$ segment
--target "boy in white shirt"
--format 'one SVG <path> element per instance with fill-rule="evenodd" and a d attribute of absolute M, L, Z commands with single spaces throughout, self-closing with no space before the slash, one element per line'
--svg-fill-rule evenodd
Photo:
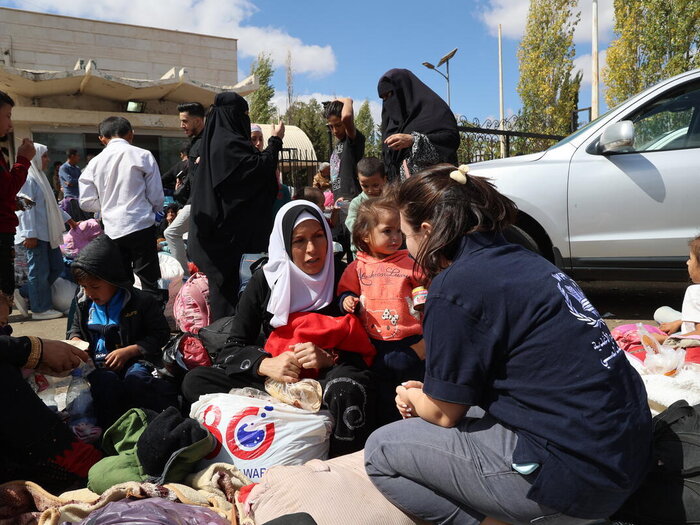
<path fill-rule="evenodd" d="M 161 277 L 155 240 L 155 213 L 163 210 L 164 197 L 159 168 L 153 155 L 148 151 L 132 145 L 134 133 L 130 123 L 126 118 L 111 116 L 99 124 L 99 138 L 106 148 L 90 161 L 79 179 L 80 209 L 89 212 L 100 212 L 106 234 L 118 244 L 127 270 L 136 274 L 141 281 L 143 290 L 158 294 L 157 280 Z"/>

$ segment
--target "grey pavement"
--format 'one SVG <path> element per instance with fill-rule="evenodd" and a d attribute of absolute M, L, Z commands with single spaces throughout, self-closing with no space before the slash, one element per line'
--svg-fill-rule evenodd
<path fill-rule="evenodd" d="M 66 333 L 67 318 L 64 316 L 57 319 L 41 321 L 33 321 L 30 319 L 24 319 L 18 315 L 10 315 L 10 323 L 13 329 L 13 336 L 36 336 L 47 339 L 56 339 L 61 340 L 65 339 Z"/>

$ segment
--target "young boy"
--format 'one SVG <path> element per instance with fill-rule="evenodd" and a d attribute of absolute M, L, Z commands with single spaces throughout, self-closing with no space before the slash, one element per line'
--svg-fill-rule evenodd
<path fill-rule="evenodd" d="M 88 376 L 99 424 L 106 429 L 129 408 L 142 407 L 160 411 L 177 403 L 177 389 L 172 383 L 151 375 L 161 358 L 161 349 L 169 339 L 169 328 L 159 303 L 153 295 L 133 288 L 130 276 L 122 265 L 117 263 L 121 256 L 118 245 L 106 235 L 100 235 L 86 246 L 72 265 L 73 276 L 81 288 L 77 298 L 77 306 L 68 335 L 69 339 L 83 340 L 91 344 L 88 352 L 98 368 Z"/>
<path fill-rule="evenodd" d="M 337 141 L 330 158 L 331 180 L 331 188 L 336 198 L 341 197 L 346 200 L 350 200 L 360 192 L 355 172 L 357 162 L 364 156 L 365 136 L 354 126 L 353 101 L 349 98 L 343 98 L 328 102 L 324 102 L 324 115 L 328 125 Z"/>
<path fill-rule="evenodd" d="M 372 197 L 376 197 L 380 196 L 387 181 L 386 171 L 383 163 L 380 159 L 373 157 L 365 157 L 360 160 L 357 165 L 358 179 L 362 192 L 351 201 L 345 223 L 348 231 L 352 234 L 354 224 L 359 206 L 363 202 Z M 352 243 L 351 248 L 353 255 L 357 253 L 357 247 Z"/>
<path fill-rule="evenodd" d="M 125 267 L 137 274 L 144 289 L 160 297 L 157 281 L 161 278 L 157 249 L 153 241 L 155 234 L 155 213 L 163 210 L 164 196 L 159 169 L 154 156 L 148 151 L 132 145 L 134 133 L 130 122 L 122 117 L 113 116 L 106 119 L 99 124 L 99 139 L 105 146 L 104 150 L 90 161 L 79 179 L 79 199 L 81 210 L 89 212 L 101 212 L 105 233 L 119 245 Z"/>
<path fill-rule="evenodd" d="M 343 98 L 324 103 L 324 116 L 327 120 L 327 125 L 337 140 L 330 157 L 330 168 L 331 190 L 338 201 L 339 213 L 339 221 L 332 230 L 333 240 L 339 242 L 343 247 L 348 263 L 352 260 L 350 232 L 346 228 L 344 224 L 347 214 L 347 203 L 360 192 L 356 174 L 356 167 L 358 160 L 364 156 L 365 136 L 354 126 L 353 101 L 349 98 Z"/>

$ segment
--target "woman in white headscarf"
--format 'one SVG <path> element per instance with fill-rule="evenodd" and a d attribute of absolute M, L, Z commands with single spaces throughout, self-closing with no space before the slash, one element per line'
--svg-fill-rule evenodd
<path fill-rule="evenodd" d="M 371 377 L 367 366 L 375 351 L 358 323 L 359 335 L 352 327 L 352 319 L 332 320 L 343 314 L 336 299 L 335 290 L 343 269 L 335 266 L 330 229 L 320 209 L 311 202 L 298 200 L 285 204 L 276 216 L 269 244 L 269 260 L 260 271 L 254 272 L 239 300 L 237 311 L 231 322 L 231 329 L 227 345 L 219 351 L 212 367 L 199 367 L 189 371 L 182 383 L 183 396 L 192 403 L 203 394 L 228 391 L 232 388 L 252 387 L 264 390 L 264 382 L 268 377 L 287 383 L 294 383 L 302 377 L 315 377 L 322 384 L 324 405 L 334 417 L 335 423 L 331 440 L 331 455 L 340 455 L 361 449 L 371 427 L 367 413 L 372 409 Z M 344 337 L 333 339 L 331 334 L 339 325 L 350 326 Z M 262 349 L 260 336 L 267 341 Z M 322 315 L 304 317 L 305 313 Z M 299 326 L 304 335 L 299 337 Z M 318 345 L 308 340 L 315 339 Z M 275 349 L 270 343 L 275 340 Z"/>
<path fill-rule="evenodd" d="M 32 160 L 26 181 L 18 195 L 27 197 L 34 203 L 17 212 L 19 221 L 14 244 L 21 244 L 26 248 L 28 267 L 28 283 L 20 290 L 15 292 L 15 298 L 20 310 L 25 296 L 29 297 L 33 320 L 43 320 L 61 317 L 62 313 L 52 309 L 51 286 L 61 273 L 64 266 L 59 246 L 63 241 L 63 233 L 66 229 L 66 222 L 70 223 L 72 228 L 75 224 L 71 217 L 59 208 L 52 189 L 44 170 L 48 167 L 49 160 L 47 146 L 35 142 L 36 154 Z"/>

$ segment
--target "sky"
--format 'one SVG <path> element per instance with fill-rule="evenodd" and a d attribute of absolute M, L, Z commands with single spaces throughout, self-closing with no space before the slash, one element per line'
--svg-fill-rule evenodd
<path fill-rule="evenodd" d="M 502 25 L 503 41 L 504 101 L 506 116 L 517 112 L 521 104 L 517 93 L 518 71 L 517 51 L 526 22 L 529 0 L 405 0 L 398 2 L 383 0 L 356 0 L 349 2 L 310 0 L 130 0 L 128 8 L 114 9 L 115 3 L 89 0 L 0 0 L 0 6 L 43 12 L 238 38 L 239 81 L 249 74 L 251 64 L 260 51 L 270 53 L 277 69 L 272 82 L 276 90 L 275 102 L 282 111 L 286 109 L 287 94 L 285 65 L 287 54 L 291 51 L 295 98 L 305 101 L 313 97 L 320 101 L 342 96 L 354 98 L 356 111 L 365 99 L 369 100 L 375 122 L 379 120 L 382 105 L 376 90 L 378 79 L 390 68 L 408 68 L 446 100 L 446 80 L 437 73 L 422 66 L 425 61 L 435 64 L 451 49 L 459 49 L 450 63 L 451 102 L 453 111 L 470 119 L 497 118 L 499 110 L 497 26 Z M 584 72 L 579 107 L 589 106 L 591 95 L 591 0 L 578 0 L 581 17 L 575 35 L 576 53 L 575 66 Z M 601 69 L 605 62 L 605 51 L 613 37 L 613 0 L 599 0 L 599 44 Z M 605 110 L 604 93 L 600 89 L 601 113 Z"/>

